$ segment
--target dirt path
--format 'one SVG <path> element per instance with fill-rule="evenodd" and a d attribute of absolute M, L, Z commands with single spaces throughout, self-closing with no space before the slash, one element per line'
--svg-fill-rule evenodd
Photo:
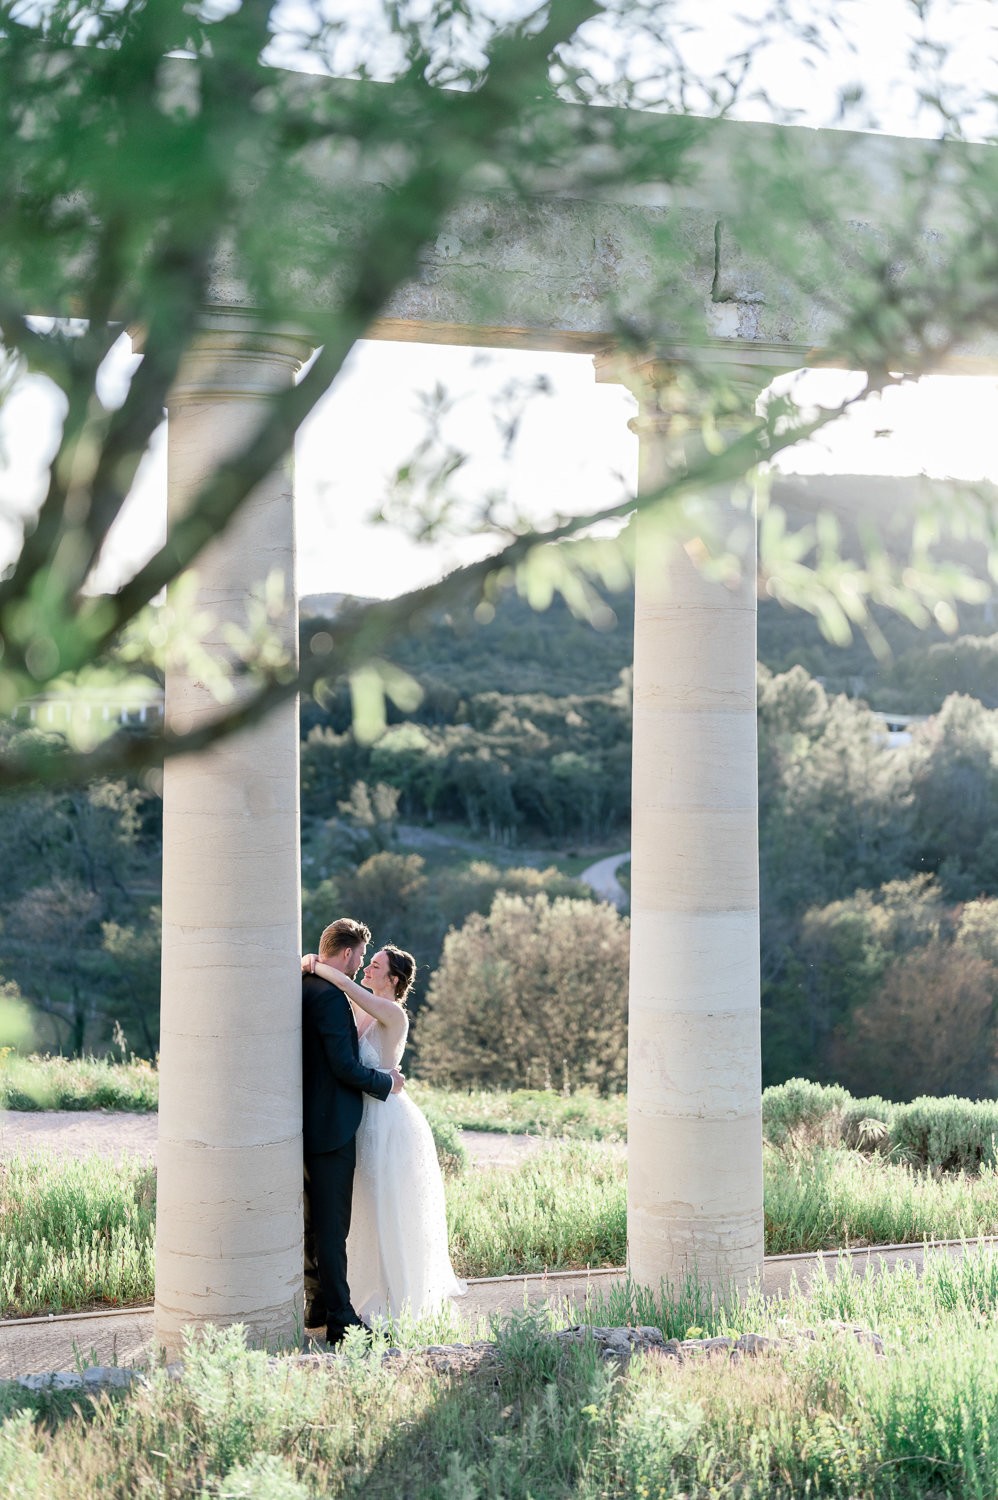
<path fill-rule="evenodd" d="M 628 894 L 617 878 L 616 872 L 619 867 L 631 858 L 629 850 L 622 853 L 608 856 L 591 865 L 581 872 L 578 878 L 592 888 L 599 898 L 622 908 L 628 904 Z"/>
<path fill-rule="evenodd" d="M 95 1153 L 115 1160 L 126 1154 L 155 1158 L 157 1115 L 99 1111 L 46 1111 L 34 1112 L 0 1111 L 0 1160 L 22 1153 L 36 1150 L 49 1151 L 60 1156 L 83 1157 Z"/>
<path fill-rule="evenodd" d="M 136 1155 L 156 1160 L 157 1114 L 92 1111 L 81 1112 L 63 1111 L 26 1112 L 0 1111 L 0 1160 L 34 1150 L 51 1151 L 60 1156 L 84 1157 L 94 1153 L 116 1160 L 125 1155 Z M 475 1131 L 462 1131 L 462 1138 L 474 1165 L 510 1167 L 546 1148 L 550 1143 L 546 1138 Z"/>

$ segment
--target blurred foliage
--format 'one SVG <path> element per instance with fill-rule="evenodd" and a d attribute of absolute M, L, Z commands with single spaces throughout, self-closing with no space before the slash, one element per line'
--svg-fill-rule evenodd
<path fill-rule="evenodd" d="M 461 702 L 459 722 L 449 725 L 404 724 L 390 727 L 372 747 L 359 745 L 353 735 L 314 728 L 302 749 L 302 801 L 305 818 L 320 818 L 349 795 L 357 784 L 387 785 L 397 791 L 399 813 L 410 822 L 460 822 L 475 836 L 510 845 L 537 837 L 558 842 L 598 842 L 626 825 L 630 802 L 630 703 L 626 693 L 555 698 L 547 694 L 503 695 L 485 692 Z"/>
<path fill-rule="evenodd" d="M 18 986 L 12 981 L 0 980 L 0 1061 L 5 1061 L 15 1052 L 29 1052 L 33 1039 L 33 1030 L 30 1012 L 23 1000 Z"/>
<path fill-rule="evenodd" d="M 946 898 L 945 869 L 938 865 L 939 886 L 926 878 L 933 873 L 922 806 L 913 781 L 913 767 L 923 751 L 918 733 L 910 746 L 888 749 L 884 729 L 863 704 L 830 696 L 799 667 L 779 676 L 761 672 L 759 716 L 764 1069 L 767 1082 L 806 1072 L 828 1082 L 836 1078 L 828 1052 L 834 1033 L 881 982 L 893 954 L 924 940 L 941 922 L 940 908 Z"/>
<path fill-rule="evenodd" d="M 72 1059 L 61 1056 L 11 1055 L 0 1063 L 0 1108 L 16 1110 L 49 1110 L 70 1111 L 105 1110 L 150 1113 L 158 1108 L 158 1073 L 150 1062 L 136 1057 L 116 1059 L 88 1056 Z"/>
<path fill-rule="evenodd" d="M 293 444 L 295 432 L 339 374 L 352 347 L 406 285 L 433 271 L 449 213 L 477 192 L 488 205 L 460 279 L 471 325 L 488 330 L 508 321 L 501 276 L 478 276 L 474 252 L 521 215 L 547 255 L 543 195 L 553 193 L 588 214 L 606 264 L 585 296 L 599 302 L 602 333 L 628 360 L 648 408 L 674 417 L 675 460 L 662 485 L 639 502 L 662 504 L 664 528 L 699 539 L 706 566 L 725 576 L 736 564 L 726 511 L 707 497 L 833 418 L 835 411 L 797 406 L 792 390 L 773 393 L 755 417 L 737 388 L 741 371 L 718 366 L 714 322 L 807 317 L 825 359 L 869 374 L 850 404 L 942 362 L 998 324 L 995 161 L 962 141 L 969 128 L 987 134 L 990 102 L 941 87 L 939 50 L 926 44 L 918 4 L 904 70 L 910 105 L 943 139 L 907 145 L 886 195 L 855 134 L 735 126 L 724 118 L 745 100 L 780 123 L 793 117 L 761 82 L 768 55 L 786 45 L 818 68 L 842 27 L 832 9 L 801 22 L 791 6 L 773 6 L 753 36 L 717 28 L 718 65 L 698 75 L 683 46 L 698 27 L 673 1 L 557 0 L 503 21 L 483 7 L 385 3 L 339 18 L 296 19 L 268 0 L 213 7 L 172 0 L 29 5 L 2 0 L 0 18 L 3 58 L 0 253 L 0 396 L 7 402 L 34 381 L 52 395 L 57 427 L 37 495 L 19 494 L 8 521 L 11 555 L 0 585 L 0 715 L 45 692 L 83 698 L 112 685 L 137 705 L 171 669 L 196 674 L 216 695 L 218 714 L 193 728 L 123 735 L 88 713 L 74 715 L 61 756 L 28 739 L 0 746 L 0 782 L 10 786 L 118 775 L 209 744 L 297 693 L 348 679 L 360 739 L 376 738 L 389 702 L 411 704 L 411 684 L 394 660 L 395 646 L 438 606 L 470 601 L 488 611 L 508 587 L 539 608 L 561 596 L 578 616 L 601 623 L 600 589 L 619 587 L 632 562 L 630 541 L 586 538 L 592 518 L 552 513 L 536 535 L 501 497 L 461 493 L 465 455 L 452 449 L 429 402 L 426 433 L 384 504 L 388 522 L 423 536 L 477 530 L 491 536 L 496 554 L 425 591 L 348 610 L 295 660 L 286 583 L 276 575 L 246 580 L 241 614 L 219 622 L 188 571 Z M 118 586 L 99 582 L 98 560 L 161 420 L 164 403 L 203 326 L 205 308 L 236 310 L 245 330 L 297 327 L 318 352 L 300 382 L 259 404 L 259 424 L 170 519 L 167 541 Z M 874 605 L 950 628 L 958 601 L 981 598 L 980 584 L 932 550 L 938 535 L 923 527 L 900 565 L 869 527 L 860 558 L 843 556 L 835 518 L 795 529 L 773 504 L 763 516 L 761 584 L 774 597 L 812 611 L 828 638 L 843 643 L 854 630 L 882 648 Z M 141 330 L 141 357 L 123 392 L 106 388 L 106 360 L 123 327 Z M 872 101 L 850 81 L 840 86 L 828 123 L 874 126 Z M 688 189 L 698 249 L 691 249 L 684 214 L 638 211 L 650 188 L 653 204 Z M 516 327 L 529 327 L 544 277 L 517 277 Z M 649 271 L 641 294 L 616 279 L 617 265 L 632 252 Z M 497 417 L 512 446 L 523 411 L 514 394 Z M 621 493 L 600 514 L 619 523 L 635 510 L 635 497 Z M 990 537 L 991 515 L 984 503 L 960 525 Z M 685 349 L 670 369 L 647 363 L 648 350 Z"/>

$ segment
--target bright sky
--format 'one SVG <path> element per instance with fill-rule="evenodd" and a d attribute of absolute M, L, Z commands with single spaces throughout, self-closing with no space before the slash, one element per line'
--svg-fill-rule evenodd
<path fill-rule="evenodd" d="M 387 597 L 435 577 L 481 550 L 481 543 L 419 545 L 394 525 L 374 525 L 370 519 L 386 499 L 392 475 L 422 434 L 421 398 L 441 384 L 455 400 L 444 429 L 455 446 L 474 454 L 458 485 L 470 500 L 491 490 L 507 490 L 514 507 L 537 522 L 558 511 L 591 510 L 615 500 L 634 483 L 637 443 L 626 427 L 634 406 L 624 389 L 595 383 L 590 359 L 581 356 L 364 342 L 301 433 L 296 451 L 299 592 L 335 591 Z M 911 134 L 928 125 L 911 87 L 904 58 L 917 41 L 912 0 L 836 0 L 818 52 L 810 60 L 802 44 L 771 41 L 760 50 L 741 117 L 766 117 L 768 93 L 790 115 L 812 125 L 834 123 L 841 89 L 857 81 L 866 90 L 854 122 Z M 998 459 L 991 436 L 998 431 L 998 380 L 935 377 L 903 392 L 893 392 L 780 460 L 787 471 L 918 474 L 998 480 Z M 973 132 L 995 127 L 967 102 L 993 93 L 997 8 L 990 0 L 936 0 L 928 6 L 923 39 L 948 48 L 936 81 Z M 30 381 L 0 411 L 0 567 L 16 545 L 20 518 L 36 505 L 53 431 L 53 407 L 41 381 Z M 774 0 L 701 0 L 691 7 L 683 53 L 708 76 L 747 41 L 778 34 L 759 25 Z M 160 542 L 165 524 L 165 447 L 161 431 L 106 555 L 105 582 L 142 561 Z M 529 402 L 511 455 L 504 457 L 494 418 L 495 401 L 511 383 L 529 384 L 543 378 L 550 391 Z M 286 0 L 283 13 L 289 25 L 371 14 L 372 0 Z M 850 376 L 827 371 L 810 373 L 800 396 L 834 405 L 848 392 Z M 123 342 L 105 371 L 108 394 L 126 379 L 131 359 Z M 810 0 L 786 0 L 797 21 L 821 20 Z M 638 76 L 644 63 L 621 44 L 615 64 Z M 525 8 L 521 0 L 493 0 L 493 14 Z"/>
<path fill-rule="evenodd" d="M 515 505 L 540 522 L 555 512 L 592 511 L 613 501 L 636 484 L 637 440 L 627 427 L 636 405 L 624 388 L 597 384 L 589 357 L 366 342 L 359 347 L 337 390 L 323 402 L 301 434 L 297 456 L 299 583 L 301 593 L 332 591 L 389 597 L 481 552 L 480 545 L 436 547 L 409 540 L 397 527 L 371 526 L 366 519 L 380 507 L 393 471 L 407 457 L 421 430 L 418 396 L 439 382 L 460 394 L 450 425 L 457 444 L 476 453 L 462 487 L 471 496 L 488 487 L 506 488 Z M 998 379 L 935 377 L 905 392 L 892 392 L 783 458 L 780 467 L 789 472 L 891 473 L 998 479 Z M 527 384 L 540 375 L 550 380 L 551 394 L 531 397 L 513 456 L 504 462 L 492 417 L 492 394 L 512 379 Z M 817 403 L 837 404 L 857 381 L 843 372 L 810 371 L 798 393 Z M 874 435 L 892 425 L 893 437 Z"/>
<path fill-rule="evenodd" d="M 342 592 L 389 598 L 482 553 L 482 541 L 419 544 L 395 525 L 373 523 L 399 465 L 406 461 L 425 429 L 421 400 L 441 384 L 455 399 L 444 429 L 459 448 L 472 454 L 458 488 L 472 501 L 489 489 L 506 491 L 512 505 L 539 523 L 555 512 L 590 512 L 614 501 L 636 481 L 637 441 L 627 427 L 636 405 L 623 387 L 597 384 L 588 356 L 363 341 L 339 381 L 302 429 L 295 454 L 299 593 Z M 930 377 L 903 391 L 893 390 L 825 430 L 820 438 L 786 453 L 778 467 L 790 473 L 914 474 L 998 480 L 998 379 L 975 377 Z M 160 434 L 115 540 L 112 558 L 133 563 L 159 542 L 165 525 L 165 450 Z M 510 383 L 525 389 L 541 378 L 549 382 L 550 394 L 531 394 L 511 455 L 504 455 L 494 416 Z M 837 404 L 858 378 L 838 371 L 811 371 L 797 390 L 815 404 Z"/>

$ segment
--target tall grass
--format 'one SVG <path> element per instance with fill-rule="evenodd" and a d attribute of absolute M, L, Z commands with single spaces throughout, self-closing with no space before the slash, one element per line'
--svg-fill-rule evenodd
<path fill-rule="evenodd" d="M 181 1379 L 158 1373 L 123 1397 L 66 1400 L 0 1387 L 0 1493 L 82 1500 L 201 1494 L 232 1500 L 364 1500 L 403 1496 L 418 1500 L 793 1500 L 803 1496 L 861 1500 L 992 1500 L 998 1483 L 998 1256 L 986 1251 L 957 1262 L 931 1257 L 921 1279 L 905 1269 L 885 1275 L 819 1277 L 810 1296 L 717 1309 L 692 1285 L 675 1297 L 624 1287 L 611 1302 L 591 1300 L 587 1320 L 614 1323 L 628 1310 L 667 1333 L 754 1331 L 779 1336 L 811 1331 L 756 1359 L 703 1358 L 682 1363 L 636 1355 L 623 1370 L 602 1362 L 593 1343 L 563 1347 L 550 1338 L 551 1314 L 511 1317 L 498 1330 L 498 1364 L 474 1373 L 440 1375 L 412 1356 L 383 1366 L 358 1348 L 323 1369 L 295 1366 L 245 1349 L 240 1329 L 212 1331 L 188 1345 Z M 828 1320 L 875 1329 L 884 1340 L 884 1356 Z"/>
<path fill-rule="evenodd" d="M 623 1162 L 597 1148 L 579 1144 L 555 1147 L 512 1170 L 469 1173 L 448 1183 L 447 1201 L 449 1235 L 454 1266 L 461 1275 L 486 1276 L 564 1268 L 622 1264 L 626 1249 L 626 1177 Z"/>
<path fill-rule="evenodd" d="M 449 1089 L 415 1082 L 409 1085 L 413 1097 L 422 1108 L 450 1121 L 458 1128 L 501 1133 L 524 1133 L 570 1139 L 615 1142 L 626 1141 L 626 1095 L 600 1096 L 590 1089 L 582 1089 L 570 1094 L 547 1089 L 522 1089 L 510 1091 Z"/>
<path fill-rule="evenodd" d="M 111 1173 L 100 1160 L 63 1161 L 41 1156 L 13 1159 L 0 1173 L 0 1313 L 8 1315 L 108 1301 L 124 1301 L 151 1296 L 154 1180 L 149 1170 L 132 1159 Z M 626 1184 L 624 1164 L 597 1147 L 575 1144 L 555 1147 L 512 1170 L 464 1173 L 448 1179 L 447 1198 L 451 1251 L 458 1274 L 480 1276 L 624 1263 L 626 1241 Z M 998 1171 L 985 1167 L 978 1175 L 929 1176 L 908 1166 L 843 1150 L 821 1149 L 789 1159 L 773 1150 L 766 1150 L 766 1249 L 768 1254 L 998 1233 Z"/>
<path fill-rule="evenodd" d="M 83 1110 L 100 1109 L 137 1112 L 152 1112 L 158 1108 L 158 1076 L 151 1064 L 139 1058 L 126 1063 L 115 1063 L 105 1058 L 21 1057 L 0 1048 L 0 1108 L 15 1110 Z"/>
<path fill-rule="evenodd" d="M 135 1158 L 126 1158 L 111 1171 L 108 1162 L 99 1158 L 60 1160 L 39 1153 L 0 1164 L 0 1315 L 7 1316 L 84 1307 L 93 1304 L 122 1304 L 150 1297 L 153 1282 L 154 1260 L 155 1176 L 153 1169 Z"/>
<path fill-rule="evenodd" d="M 769 1149 L 766 1154 L 765 1199 L 766 1250 L 769 1255 L 861 1245 L 920 1242 L 924 1239 L 954 1239 L 998 1234 L 998 1170 L 987 1166 L 978 1174 L 931 1175 L 903 1163 L 865 1157 L 846 1150 L 818 1149 L 790 1162 Z"/>
<path fill-rule="evenodd" d="M 0 1170 L 0 1317 L 152 1298 L 155 1175 L 133 1158 L 112 1171 L 98 1158 L 59 1161 L 49 1156 L 17 1157 Z M 452 1256 L 458 1275 L 486 1276 L 623 1262 L 626 1231 L 626 1203 L 621 1164 L 592 1147 L 570 1146 L 553 1150 L 511 1172 L 500 1170 L 470 1173 L 447 1179 L 447 1207 Z"/>
<path fill-rule="evenodd" d="M 0 1314 L 82 1306 L 102 1301 L 151 1297 L 154 1181 L 149 1171 L 134 1160 L 109 1173 L 105 1162 L 30 1158 L 13 1160 L 0 1176 Z M 626 1244 L 626 1165 L 617 1157 L 590 1143 L 557 1145 L 514 1168 L 459 1173 L 447 1179 L 447 1215 L 452 1258 L 459 1274 L 476 1277 L 624 1264 Z M 790 1159 L 767 1147 L 765 1183 L 766 1253 L 771 1255 L 877 1244 L 998 1235 L 998 1171 L 987 1167 L 978 1174 L 929 1175 L 904 1164 L 828 1148 Z"/>

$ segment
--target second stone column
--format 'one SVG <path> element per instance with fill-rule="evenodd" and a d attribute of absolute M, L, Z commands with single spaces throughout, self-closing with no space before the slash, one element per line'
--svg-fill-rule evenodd
<path fill-rule="evenodd" d="M 718 1296 L 744 1290 L 759 1273 L 763 1262 L 756 707 L 755 509 L 732 507 L 730 491 L 705 493 L 716 531 L 738 555 L 727 576 L 709 576 L 702 567 L 708 549 L 687 512 L 682 526 L 653 509 L 637 518 L 632 789 L 631 941 L 628 1041 L 628 1260 L 631 1273 L 641 1285 L 678 1284 L 692 1272 Z M 623 379 L 639 398 L 639 493 L 655 494 L 688 463 L 698 425 L 674 368 L 653 363 L 621 371 L 611 363 L 600 377 Z M 770 377 L 761 374 L 752 398 Z"/>

